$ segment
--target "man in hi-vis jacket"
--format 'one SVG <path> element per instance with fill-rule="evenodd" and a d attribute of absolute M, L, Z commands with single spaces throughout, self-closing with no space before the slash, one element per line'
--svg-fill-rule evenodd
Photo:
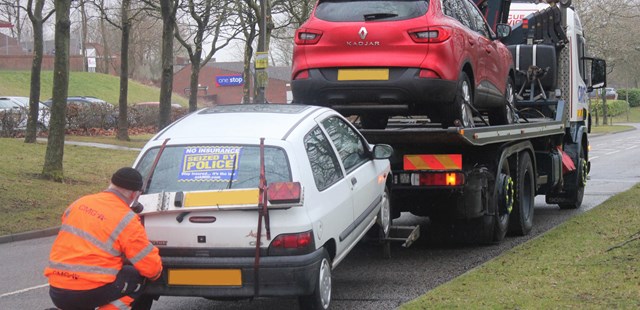
<path fill-rule="evenodd" d="M 126 167 L 120 169 L 113 174 L 110 185 L 105 191 L 82 197 L 71 204 L 62 215 L 62 225 L 50 253 L 49 263 L 43 272 L 49 279 L 51 299 L 56 306 L 64 310 L 83 309 L 129 309 L 136 298 L 141 296 L 146 279 L 153 280 L 159 278 L 162 272 L 162 265 L 158 249 L 151 244 L 137 214 L 132 211 L 130 205 L 142 189 L 143 183 L 140 173 L 132 168 Z"/>

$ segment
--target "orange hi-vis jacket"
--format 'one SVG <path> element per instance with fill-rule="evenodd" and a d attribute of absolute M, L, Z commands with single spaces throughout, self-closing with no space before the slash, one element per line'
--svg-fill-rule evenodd
<path fill-rule="evenodd" d="M 125 256 L 142 276 L 155 280 L 161 275 L 162 265 L 158 249 L 151 244 L 137 214 L 131 211 L 124 198 L 116 191 L 108 190 L 103 192 L 82 197 L 70 205 L 63 214 L 61 227 L 57 237 L 53 244 L 49 260 L 49 264 L 45 269 L 43 274 L 49 278 L 49 284 L 54 287 L 73 290 L 90 290 L 112 282 L 122 267 Z"/>

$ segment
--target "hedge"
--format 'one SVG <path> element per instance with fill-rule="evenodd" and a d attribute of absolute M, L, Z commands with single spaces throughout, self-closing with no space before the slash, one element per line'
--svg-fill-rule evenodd
<path fill-rule="evenodd" d="M 623 100 L 625 100 L 627 95 L 626 93 L 628 90 L 628 100 L 630 107 L 636 107 L 640 106 L 640 89 L 636 88 L 633 88 L 629 89 L 618 89 L 617 91 L 618 95 L 618 99 Z"/>
<path fill-rule="evenodd" d="M 607 111 L 608 116 L 616 116 L 621 114 L 627 111 L 628 107 L 626 100 L 607 100 Z M 596 114 L 600 116 L 604 115 L 603 114 L 602 109 L 602 100 L 591 100 L 590 111 L 591 114 Z"/>

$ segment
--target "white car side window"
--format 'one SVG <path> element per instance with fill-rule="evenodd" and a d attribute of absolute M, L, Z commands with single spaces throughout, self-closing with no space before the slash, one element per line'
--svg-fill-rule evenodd
<path fill-rule="evenodd" d="M 334 152 L 332 147 L 320 128 L 317 126 L 304 137 L 304 144 L 311 167 L 316 185 L 318 190 L 321 191 L 329 187 L 344 177 L 336 155 Z"/>
<path fill-rule="evenodd" d="M 329 135 L 337 150 L 347 172 L 349 172 L 368 160 L 365 147 L 359 135 L 344 121 L 336 117 L 330 117 L 321 122 L 329 134 Z"/>

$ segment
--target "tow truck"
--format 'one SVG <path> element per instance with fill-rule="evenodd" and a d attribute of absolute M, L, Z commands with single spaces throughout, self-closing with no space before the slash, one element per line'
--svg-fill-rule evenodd
<path fill-rule="evenodd" d="M 444 129 L 417 116 L 390 119 L 386 129 L 361 129 L 361 133 L 372 143 L 384 143 L 392 145 L 395 153 L 391 160 L 393 176 L 390 182 L 390 192 L 393 217 L 398 218 L 401 212 L 408 212 L 420 216 L 428 216 L 431 222 L 449 228 L 466 242 L 477 243 L 498 243 L 508 234 L 527 235 L 532 229 L 534 213 L 534 196 L 545 195 L 547 204 L 556 204 L 562 209 L 576 209 L 581 206 L 590 167 L 588 134 L 591 127 L 587 92 L 606 86 L 606 63 L 602 59 L 588 57 L 582 25 L 569 0 L 558 1 L 476 0 L 476 5 L 481 9 L 490 25 L 510 22 L 514 25 L 510 35 L 503 40 L 511 50 L 517 72 L 515 90 L 518 119 L 516 123 L 497 126 L 478 126 L 474 128 L 451 127 Z M 404 229 L 408 234 L 403 237 L 413 241 L 417 237 L 414 229 Z M 488 123 L 478 118 L 477 123 Z M 523 19 L 514 21 L 514 15 Z"/>

